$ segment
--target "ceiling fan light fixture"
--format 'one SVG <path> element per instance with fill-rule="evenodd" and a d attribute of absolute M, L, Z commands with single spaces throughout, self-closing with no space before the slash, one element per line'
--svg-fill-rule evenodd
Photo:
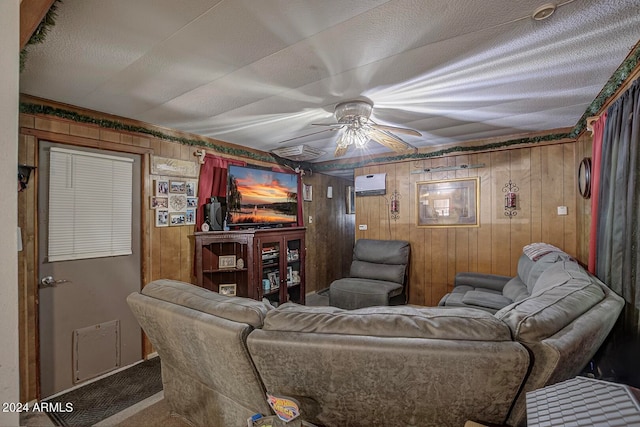
<path fill-rule="evenodd" d="M 373 104 L 369 102 L 360 100 L 355 100 L 353 101 L 348 101 L 337 104 L 334 113 L 336 118 L 339 123 L 348 123 L 358 119 L 364 119 L 365 123 L 369 118 L 373 108 Z"/>
<path fill-rule="evenodd" d="M 344 132 L 337 141 L 338 148 L 345 148 L 351 145 L 354 145 L 359 148 L 363 148 L 369 140 L 368 132 L 365 128 L 361 127 L 347 127 Z"/>

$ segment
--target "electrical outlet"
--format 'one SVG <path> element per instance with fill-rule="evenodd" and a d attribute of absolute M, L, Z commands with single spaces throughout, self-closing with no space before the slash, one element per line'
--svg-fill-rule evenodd
<path fill-rule="evenodd" d="M 559 216 L 563 216 L 568 214 L 568 210 L 567 206 L 558 206 L 557 209 L 557 213 Z"/>
<path fill-rule="evenodd" d="M 314 217 L 310 216 L 308 218 L 308 223 L 311 224 L 313 223 L 313 218 Z"/>
<path fill-rule="evenodd" d="M 358 228 L 360 231 L 364 231 L 368 228 L 366 224 L 360 224 L 358 227 Z"/>

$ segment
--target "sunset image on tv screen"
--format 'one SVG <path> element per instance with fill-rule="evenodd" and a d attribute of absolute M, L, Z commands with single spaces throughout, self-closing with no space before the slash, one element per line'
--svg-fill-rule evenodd
<path fill-rule="evenodd" d="M 297 222 L 297 175 L 232 165 L 228 170 L 228 182 L 227 203 L 228 221 L 232 224 L 258 225 L 263 224 L 284 224 Z"/>

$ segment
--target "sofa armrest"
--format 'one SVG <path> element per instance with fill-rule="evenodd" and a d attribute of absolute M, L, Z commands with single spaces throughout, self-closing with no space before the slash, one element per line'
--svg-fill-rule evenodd
<path fill-rule="evenodd" d="M 454 287 L 464 285 L 471 286 L 475 288 L 483 288 L 501 292 L 508 281 L 513 277 L 491 274 L 487 274 L 472 272 L 462 272 L 456 274 L 454 281 Z"/>

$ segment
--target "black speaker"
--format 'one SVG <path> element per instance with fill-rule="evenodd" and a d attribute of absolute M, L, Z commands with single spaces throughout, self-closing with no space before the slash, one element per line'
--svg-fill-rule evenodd
<path fill-rule="evenodd" d="M 210 230 L 214 231 L 218 231 L 223 230 L 223 226 L 226 213 L 226 204 L 220 201 L 216 201 L 212 198 L 211 203 L 204 205 L 204 216 L 205 222 L 209 224 Z"/>

